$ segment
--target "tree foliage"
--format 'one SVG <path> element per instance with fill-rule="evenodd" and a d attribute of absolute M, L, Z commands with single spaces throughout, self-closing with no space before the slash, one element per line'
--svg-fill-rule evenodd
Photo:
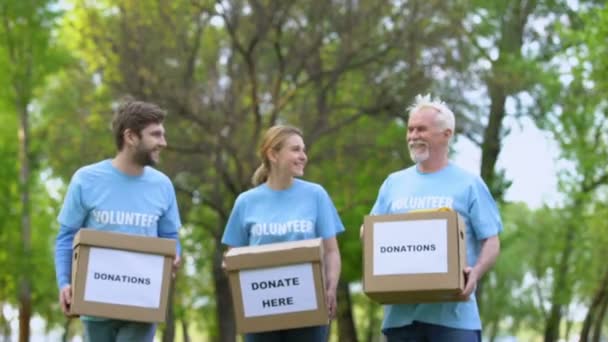
<path fill-rule="evenodd" d="M 439 93 L 457 115 L 457 134 L 478 144 L 482 153 L 481 173 L 500 203 L 505 227 L 502 237 L 502 254 L 494 270 L 487 275 L 479 298 L 486 335 L 490 340 L 504 334 L 544 336 L 547 342 L 581 333 L 581 340 L 600 337 L 608 304 L 608 270 L 601 260 L 606 248 L 605 220 L 608 143 L 605 93 L 607 73 L 605 38 L 608 32 L 608 14 L 596 1 L 512 0 L 499 2 L 422 0 L 386 1 L 175 0 L 123 0 L 47 2 L 30 0 L 1 2 L 3 21 L 0 39 L 0 117 L 6 122 L 0 130 L 0 188 L 9 204 L 0 208 L 0 262 L 7 271 L 0 275 L 0 304 L 18 305 L 19 272 L 25 269 L 47 280 L 32 288 L 32 308 L 52 327 L 64 322 L 58 312 L 51 264 L 55 217 L 65 187 L 74 171 L 81 166 L 114 155 L 115 147 L 108 129 L 113 107 L 125 95 L 158 103 L 168 110 L 167 129 L 169 146 L 160 165 L 176 186 L 184 226 L 180 233 L 184 250 L 184 268 L 177 281 L 171 320 L 160 330 L 164 341 L 172 340 L 177 332 L 183 340 L 234 341 L 235 331 L 227 283 L 221 267 L 221 235 L 236 196 L 251 187 L 250 178 L 259 161 L 255 149 L 264 130 L 275 123 L 290 123 L 303 129 L 309 155 L 305 178 L 323 185 L 336 205 L 347 231 L 338 238 L 342 255 L 341 308 L 337 331 L 339 341 L 371 340 L 379 334 L 381 309 L 356 290 L 361 274 L 359 228 L 387 174 L 410 165 L 405 143 L 408 104 L 416 93 Z M 530 116 L 558 142 L 565 167 L 560 175 L 560 190 L 566 199 L 558 208 L 531 209 L 522 204 L 501 201 L 511 182 L 497 166 L 504 137 L 510 134 L 505 119 Z M 32 141 L 27 156 L 31 166 L 31 256 L 20 261 L 20 213 L 18 113 L 27 113 Z M 585 322 L 573 322 L 572 311 L 579 304 L 589 308 Z M 0 333 L 8 334 L 6 322 L 0 314 Z"/>

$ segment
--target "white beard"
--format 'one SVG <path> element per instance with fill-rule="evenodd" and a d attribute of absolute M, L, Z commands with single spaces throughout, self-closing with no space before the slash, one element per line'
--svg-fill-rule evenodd
<path fill-rule="evenodd" d="M 426 161 L 430 156 L 429 146 L 427 143 L 418 141 L 413 141 L 412 143 L 408 144 L 409 153 L 412 160 L 416 163 L 420 163 Z M 424 147 L 422 152 L 416 152 L 418 151 L 420 146 Z"/>
<path fill-rule="evenodd" d="M 412 160 L 416 163 L 420 163 L 426 161 L 429 157 L 430 155 L 428 149 L 427 149 L 422 153 L 416 153 L 410 150 L 410 156 Z"/>

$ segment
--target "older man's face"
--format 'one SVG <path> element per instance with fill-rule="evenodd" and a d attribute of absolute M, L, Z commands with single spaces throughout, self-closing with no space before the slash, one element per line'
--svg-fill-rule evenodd
<path fill-rule="evenodd" d="M 441 150 L 443 147 L 447 147 L 451 134 L 451 130 L 440 129 L 436 122 L 437 110 L 429 107 L 425 107 L 411 114 L 408 123 L 408 131 L 407 135 L 408 147 L 412 160 L 417 163 L 423 162 L 434 156 L 437 152 L 437 150 Z"/>

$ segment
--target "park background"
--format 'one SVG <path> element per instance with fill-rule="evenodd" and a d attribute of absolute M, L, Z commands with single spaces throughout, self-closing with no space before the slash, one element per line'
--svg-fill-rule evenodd
<path fill-rule="evenodd" d="M 235 341 L 235 327 L 226 277 L 221 268 L 221 234 L 236 196 L 250 187 L 250 177 L 258 163 L 255 148 L 264 130 L 275 123 L 289 123 L 303 128 L 310 158 L 304 179 L 320 183 L 328 190 L 347 229 L 339 238 L 343 264 L 339 293 L 339 315 L 332 325 L 332 341 L 379 341 L 382 308 L 361 294 L 361 246 L 357 230 L 369 211 L 385 176 L 410 164 L 405 141 L 408 105 L 418 93 L 432 93 L 446 101 L 457 116 L 457 137 L 452 153 L 455 162 L 482 176 L 499 203 L 504 225 L 501 254 L 496 266 L 483 280 L 478 295 L 486 341 L 599 341 L 607 339 L 608 265 L 604 260 L 608 249 L 608 106 L 608 13 L 604 1 L 562 0 L 293 0 L 0 0 L 0 192 L 4 197 L 0 212 L 0 341 L 77 341 L 83 330 L 78 320 L 67 320 L 59 310 L 53 262 L 53 244 L 58 228 L 56 217 L 70 177 L 80 166 L 113 156 L 115 151 L 109 127 L 112 112 L 123 95 L 157 103 L 168 110 L 167 128 L 168 147 L 158 168 L 170 176 L 177 191 L 183 225 L 180 232 L 185 263 L 176 283 L 167 323 L 159 326 L 157 341 Z"/>

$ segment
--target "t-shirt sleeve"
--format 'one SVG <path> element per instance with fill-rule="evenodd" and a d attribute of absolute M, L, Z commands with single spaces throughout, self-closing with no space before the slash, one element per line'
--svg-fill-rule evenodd
<path fill-rule="evenodd" d="M 82 199 L 82 177 L 81 173 L 77 171 L 72 177 L 59 214 L 57 219 L 60 225 L 60 229 L 55 242 L 55 267 L 57 279 L 57 284 L 60 289 L 71 282 L 71 269 L 72 243 L 75 235 L 83 226 L 88 214 L 88 210 Z"/>
<path fill-rule="evenodd" d="M 71 228 L 61 224 L 55 243 L 55 268 L 58 287 L 60 289 L 71 283 L 72 252 L 72 246 L 75 235 L 80 228 Z"/>
<path fill-rule="evenodd" d="M 381 215 L 388 214 L 388 207 L 386 201 L 386 196 L 385 192 L 386 192 L 388 188 L 389 178 L 387 178 L 380 187 L 377 198 L 374 204 L 370 213 L 372 215 Z"/>
<path fill-rule="evenodd" d="M 82 199 L 82 175 L 77 171 L 73 176 L 71 180 L 61 209 L 57 219 L 58 219 L 59 224 L 67 227 L 76 229 L 82 227 L 88 215 L 88 209 Z"/>
<path fill-rule="evenodd" d="M 470 220 L 473 230 L 478 240 L 482 240 L 499 234 L 503 228 L 499 212 L 495 201 L 486 185 L 480 178 L 476 178 L 475 182 L 472 184 L 470 194 L 469 205 Z"/>
<path fill-rule="evenodd" d="M 249 245 L 249 237 L 246 228 L 242 219 L 244 207 L 244 202 L 243 198 L 239 196 L 235 202 L 234 206 L 227 222 L 222 239 L 222 243 L 231 247 L 238 247 L 245 246 Z"/>
<path fill-rule="evenodd" d="M 175 191 L 172 184 L 168 180 L 167 182 L 168 206 L 166 210 L 163 214 L 159 219 L 158 224 L 158 236 L 162 238 L 166 238 L 175 239 L 177 242 L 177 254 L 180 255 L 181 253 L 181 246 L 178 237 L 178 231 L 181 226 L 181 221 Z"/>
<path fill-rule="evenodd" d="M 330 197 L 323 187 L 319 186 L 319 190 L 317 193 L 317 212 L 316 229 L 319 237 L 325 239 L 334 237 L 344 231 L 344 226 Z"/>

